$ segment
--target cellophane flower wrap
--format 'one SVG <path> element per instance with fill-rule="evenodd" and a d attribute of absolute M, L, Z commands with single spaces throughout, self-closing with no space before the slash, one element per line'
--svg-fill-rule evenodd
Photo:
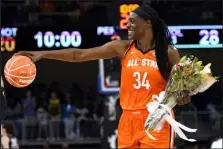
<path fill-rule="evenodd" d="M 195 132 L 197 129 L 192 129 L 185 126 L 179 123 L 172 118 L 171 113 L 171 109 L 174 108 L 178 101 L 183 99 L 182 97 L 186 94 L 190 96 L 206 91 L 210 87 L 217 81 L 217 77 L 213 77 L 210 69 L 211 63 L 207 64 L 206 66 L 202 65 L 202 61 L 199 61 L 197 57 L 191 56 L 189 57 L 185 56 L 180 59 L 180 62 L 174 65 L 171 71 L 169 79 L 166 86 L 165 91 L 161 92 L 159 96 L 155 95 L 151 98 L 153 98 L 153 102 L 148 103 L 147 108 L 150 113 L 145 123 L 145 131 L 150 138 L 157 140 L 151 134 L 152 131 L 157 131 L 161 130 L 165 121 L 169 123 L 177 134 L 183 139 L 192 142 L 197 140 L 192 139 L 188 139 L 181 130 L 182 129 L 188 132 Z"/>

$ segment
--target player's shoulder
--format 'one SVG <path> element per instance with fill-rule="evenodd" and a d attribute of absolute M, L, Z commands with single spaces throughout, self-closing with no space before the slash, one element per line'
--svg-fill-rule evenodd
<path fill-rule="evenodd" d="M 108 43 L 114 46 L 119 46 L 128 47 L 131 43 L 131 41 L 129 40 L 114 40 Z"/>
<path fill-rule="evenodd" d="M 168 52 L 178 52 L 178 50 L 175 46 L 171 45 L 169 45 L 168 48 Z"/>
<path fill-rule="evenodd" d="M 129 40 L 114 40 L 112 41 L 111 41 L 106 44 L 106 48 L 112 49 L 116 51 L 118 53 L 119 57 L 123 57 L 123 56 L 126 52 L 128 48 L 131 43 L 131 41 Z"/>
<path fill-rule="evenodd" d="M 175 47 L 171 45 L 168 47 L 168 58 L 171 65 L 172 66 L 177 63 L 178 63 L 180 59 L 180 55 L 178 49 Z"/>
<path fill-rule="evenodd" d="M 131 43 L 131 41 L 129 40 L 115 40 L 108 42 L 106 45 L 106 46 L 116 50 L 117 51 L 124 51 L 128 49 L 128 48 Z"/>
<path fill-rule="evenodd" d="M 168 48 L 168 53 L 169 57 L 173 56 L 174 55 L 179 55 L 179 52 L 177 48 L 172 45 L 169 45 Z"/>

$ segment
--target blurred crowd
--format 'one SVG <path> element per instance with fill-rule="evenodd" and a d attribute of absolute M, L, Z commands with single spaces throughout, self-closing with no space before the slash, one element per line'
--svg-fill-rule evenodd
<path fill-rule="evenodd" d="M 19 139 L 30 140 L 36 139 L 41 140 L 41 139 L 60 140 L 62 139 L 71 140 L 75 138 L 100 138 L 102 133 L 104 116 L 105 102 L 105 96 L 92 92 L 95 89 L 89 89 L 87 91 L 75 83 L 70 89 L 63 89 L 58 83 L 54 82 L 48 86 L 43 84 L 33 85 L 31 87 L 19 89 L 13 88 L 6 88 L 6 94 L 8 105 L 6 121 L 13 121 L 17 129 L 17 135 Z M 202 132 L 203 137 L 206 138 L 213 135 L 221 129 L 222 108 L 215 103 L 222 97 L 215 97 L 211 100 L 205 98 L 201 95 L 197 95 L 192 101 L 193 102 L 183 107 L 177 106 L 175 109 L 175 116 L 178 121 L 189 127 L 195 128 L 199 128 L 200 132 Z M 206 92 L 206 96 L 210 93 L 214 93 L 215 88 L 212 88 Z M 195 103 L 199 101 L 199 105 Z"/>
<path fill-rule="evenodd" d="M 114 24 L 118 25 L 119 15 L 119 8 L 118 8 L 121 3 L 115 3 L 111 0 L 93 0 L 89 1 L 71 0 L 29 0 L 9 0 L 11 1 L 3 0 L 2 5 L 2 12 L 8 16 L 2 16 L 2 22 L 4 22 L 4 25 L 12 24 L 17 25 L 49 25 L 51 26 L 56 24 L 58 26 L 63 19 L 63 26 L 71 26 L 81 22 L 82 24 L 90 23 L 93 25 L 114 25 Z M 161 17 L 165 20 L 167 24 L 172 25 L 179 25 L 186 24 L 184 25 L 199 24 L 221 24 L 222 12 L 222 5 L 221 1 L 214 0 L 215 2 L 208 0 L 204 3 L 201 1 L 175 1 L 161 0 L 157 1 L 153 0 L 148 0 L 151 6 L 156 9 Z M 14 16 L 18 16 L 14 19 L 10 19 Z M 122 3 L 128 3 L 127 1 Z M 94 17 L 99 16 L 101 17 Z"/>
<path fill-rule="evenodd" d="M 57 83 L 53 83 L 50 87 L 42 84 L 22 89 L 18 89 L 14 92 L 13 88 L 9 89 L 6 89 L 6 95 L 8 103 L 7 115 L 6 120 L 13 121 L 17 129 L 17 136 L 21 139 L 27 139 L 25 140 L 34 139 L 52 139 L 50 140 L 70 139 L 85 137 L 95 137 L 100 138 L 100 133 L 101 125 L 103 121 L 103 98 L 97 97 L 98 98 L 92 97 L 90 93 L 86 93 L 77 85 L 73 85 L 72 89 L 67 91 L 63 91 Z M 89 128 L 86 130 L 85 128 Z"/>

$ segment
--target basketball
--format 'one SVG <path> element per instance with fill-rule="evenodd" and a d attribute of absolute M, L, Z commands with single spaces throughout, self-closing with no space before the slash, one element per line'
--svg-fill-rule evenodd
<path fill-rule="evenodd" d="M 4 74 L 6 79 L 9 83 L 10 84 L 15 87 L 20 88 L 25 87 L 31 84 L 34 80 L 36 76 L 36 67 L 34 63 L 33 63 L 29 57 L 18 55 L 19 56 L 14 56 L 10 59 L 7 62 L 4 69 Z"/>

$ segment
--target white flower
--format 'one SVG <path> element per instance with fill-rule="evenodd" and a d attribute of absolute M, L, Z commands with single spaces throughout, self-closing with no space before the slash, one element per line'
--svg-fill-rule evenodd
<path fill-rule="evenodd" d="M 211 69 L 210 68 L 211 64 L 208 64 L 208 66 L 207 64 L 201 72 L 202 73 L 210 74 L 211 73 Z"/>

